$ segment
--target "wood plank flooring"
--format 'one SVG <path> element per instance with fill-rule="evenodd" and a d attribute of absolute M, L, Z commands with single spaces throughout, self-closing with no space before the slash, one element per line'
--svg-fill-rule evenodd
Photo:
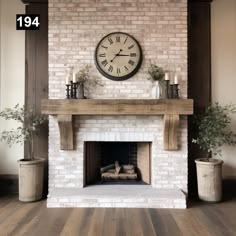
<path fill-rule="evenodd" d="M 5 196 L 0 198 L 0 236 L 14 235 L 19 236 L 55 236 L 59 235 L 66 236 L 142 236 L 178 236 L 182 235 L 191 236 L 236 236 L 236 198 L 230 199 L 218 204 L 214 204 L 198 202 L 193 202 L 187 210 L 171 209 L 145 209 L 103 208 L 47 208 L 45 200 L 34 203 L 23 203 L 19 202 L 17 196 Z"/>

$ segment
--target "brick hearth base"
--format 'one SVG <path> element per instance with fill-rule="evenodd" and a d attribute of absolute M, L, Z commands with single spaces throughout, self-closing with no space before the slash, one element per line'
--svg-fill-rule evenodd
<path fill-rule="evenodd" d="M 175 190 L 171 189 L 162 189 L 154 188 L 150 186 L 142 185 L 94 185 L 84 188 L 56 188 L 48 195 L 47 206 L 50 207 L 94 207 L 92 208 L 101 207 L 128 208 L 186 208 L 186 197 L 182 191 L 178 189 Z"/>

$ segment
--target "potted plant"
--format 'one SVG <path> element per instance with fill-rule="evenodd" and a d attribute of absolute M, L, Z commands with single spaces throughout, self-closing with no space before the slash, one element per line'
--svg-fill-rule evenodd
<path fill-rule="evenodd" d="M 148 74 L 151 76 L 147 78 L 150 80 L 151 80 L 154 84 L 152 92 L 152 96 L 155 98 L 165 98 L 164 93 L 164 84 L 165 86 L 164 80 L 165 74 L 164 70 L 160 67 L 154 64 L 150 64 L 149 68 L 148 69 Z"/>
<path fill-rule="evenodd" d="M 18 103 L 14 108 L 6 108 L 0 112 L 0 117 L 4 118 L 7 120 L 13 120 L 17 121 L 20 125 L 15 129 L 8 131 L 3 131 L 1 135 L 0 140 L 5 142 L 11 147 L 13 144 L 18 143 L 23 144 L 24 142 L 28 146 L 27 151 L 28 149 L 27 157 L 23 159 L 18 160 L 19 168 L 19 200 L 24 202 L 40 200 L 42 198 L 43 184 L 44 160 L 43 158 L 35 157 L 33 147 L 33 138 L 38 132 L 41 125 L 46 121 L 46 117 L 41 115 L 37 115 L 33 109 L 27 110 L 23 107 L 20 107 Z"/>
<path fill-rule="evenodd" d="M 91 65 L 86 65 L 80 69 L 77 74 L 78 88 L 78 98 L 81 99 L 87 98 L 85 95 L 85 94 L 88 95 L 90 90 L 91 89 L 95 88 L 98 84 L 98 86 L 102 86 L 104 85 L 95 78 L 95 77 L 90 75 L 90 73 Z"/>
<path fill-rule="evenodd" d="M 197 173 L 198 193 L 200 199 L 202 200 L 214 202 L 221 201 L 222 197 L 222 167 L 223 161 L 219 159 L 209 158 L 213 156 L 211 155 L 217 156 L 217 155 L 221 156 L 221 148 L 224 144 L 231 145 L 236 145 L 236 134 L 230 130 L 231 118 L 232 114 L 236 113 L 236 108 L 232 104 L 223 106 L 219 105 L 219 103 L 216 103 L 208 106 L 203 114 L 198 116 L 197 117 L 196 121 L 198 125 L 198 133 L 196 138 L 192 139 L 192 142 L 198 144 L 199 148 L 207 153 L 207 158 L 200 158 L 195 160 L 197 169 Z"/>

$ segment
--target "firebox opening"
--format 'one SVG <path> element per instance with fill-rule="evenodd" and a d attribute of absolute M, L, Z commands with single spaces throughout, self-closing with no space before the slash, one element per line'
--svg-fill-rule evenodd
<path fill-rule="evenodd" d="M 95 184 L 151 184 L 151 171 L 150 164 L 151 142 L 85 142 L 85 159 L 84 184 L 85 186 Z"/>

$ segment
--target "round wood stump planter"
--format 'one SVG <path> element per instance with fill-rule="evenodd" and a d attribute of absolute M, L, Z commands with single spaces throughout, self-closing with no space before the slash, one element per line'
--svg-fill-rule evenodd
<path fill-rule="evenodd" d="M 195 160 L 196 165 L 197 169 L 197 175 L 198 191 L 198 195 L 201 200 L 212 202 L 218 202 L 222 200 L 222 168 L 223 160 L 213 159 L 200 158 Z"/>
<path fill-rule="evenodd" d="M 44 159 L 38 158 L 34 160 L 26 160 L 24 159 L 18 160 L 19 168 L 19 200 L 23 202 L 31 202 L 39 200 L 42 198 L 43 188 L 44 165 Z"/>

